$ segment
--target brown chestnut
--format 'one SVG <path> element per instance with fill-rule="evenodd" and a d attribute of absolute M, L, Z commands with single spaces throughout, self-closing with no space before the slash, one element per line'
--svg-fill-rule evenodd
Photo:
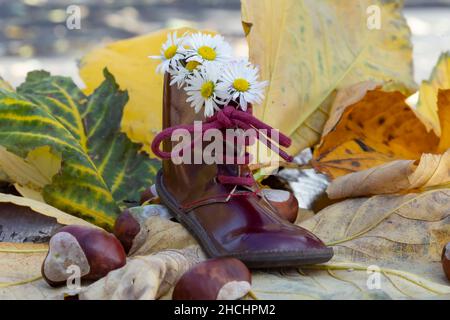
<path fill-rule="evenodd" d="M 450 242 L 444 246 L 442 254 L 442 264 L 444 272 L 448 280 L 450 281 Z"/>
<path fill-rule="evenodd" d="M 103 277 L 113 270 L 124 266 L 126 262 L 126 254 L 121 244 L 114 235 L 98 228 L 74 225 L 70 225 L 61 228 L 51 237 L 49 245 L 49 250 L 42 266 L 42 274 L 45 280 L 52 286 L 64 285 L 71 274 L 67 272 L 69 267 L 74 266 L 79 268 L 81 279 L 90 280 L 97 280 Z"/>
<path fill-rule="evenodd" d="M 263 193 L 265 197 L 274 208 L 277 209 L 279 216 L 287 220 L 292 223 L 296 221 L 297 216 L 299 207 L 298 202 L 296 198 L 291 192 L 279 189 L 262 189 L 262 193 Z"/>
<path fill-rule="evenodd" d="M 150 186 L 152 187 L 147 188 L 141 193 L 140 200 L 140 205 L 156 202 L 156 201 L 159 197 L 156 190 L 156 186 L 154 185 Z"/>
<path fill-rule="evenodd" d="M 124 210 L 118 218 L 116 219 L 113 231 L 114 234 L 122 244 L 123 248 L 127 254 L 129 252 L 133 244 L 134 239 L 139 232 L 141 228 L 139 223 L 128 210 Z"/>
<path fill-rule="evenodd" d="M 175 300 L 236 300 L 246 295 L 251 290 L 251 274 L 248 268 L 240 260 L 233 258 L 215 258 L 200 263 L 196 265 L 184 274 L 179 280 L 175 286 L 172 297 Z"/>

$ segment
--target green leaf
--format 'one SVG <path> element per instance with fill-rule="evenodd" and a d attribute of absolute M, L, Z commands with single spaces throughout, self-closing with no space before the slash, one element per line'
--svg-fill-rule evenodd
<path fill-rule="evenodd" d="M 0 133 L 0 145 L 4 146 L 11 152 L 23 158 L 31 151 L 41 146 L 49 146 L 53 151 L 62 154 L 62 164 L 60 172 L 53 177 L 51 184 L 46 185 L 42 191 L 43 197 L 46 202 L 64 211 L 78 216 L 98 225 L 108 228 L 112 226 L 117 215 L 126 202 L 137 202 L 141 191 L 153 182 L 159 162 L 139 153 L 140 145 L 132 143 L 120 129 L 123 108 L 128 98 L 127 93 L 119 89 L 112 75 L 105 69 L 105 81 L 87 98 L 69 77 L 52 76 L 46 71 L 37 71 L 29 73 L 25 82 L 17 90 L 17 94 L 0 89 L 0 125 L 2 129 Z"/>

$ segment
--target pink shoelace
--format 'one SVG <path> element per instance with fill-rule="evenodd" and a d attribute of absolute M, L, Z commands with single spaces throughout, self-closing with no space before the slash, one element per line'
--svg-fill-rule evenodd
<path fill-rule="evenodd" d="M 272 142 L 272 133 L 273 128 L 256 118 L 250 112 L 241 111 L 232 106 L 226 106 L 211 117 L 202 122 L 202 135 L 211 129 L 240 129 L 245 130 L 254 129 L 256 132 L 256 138 L 286 161 L 290 162 L 294 159 Z M 160 150 L 161 143 L 166 139 L 170 138 L 173 132 L 178 129 L 183 129 L 192 134 L 194 133 L 194 124 L 190 125 L 180 125 L 167 128 L 160 132 L 154 139 L 151 146 L 153 153 L 161 159 L 171 159 L 171 153 Z M 250 186 L 254 184 L 254 180 L 252 176 L 238 176 L 218 175 L 217 178 L 220 183 L 224 184 L 241 185 Z M 279 146 L 289 147 L 291 143 L 291 139 L 278 131 Z M 246 152 L 244 160 L 247 165 L 251 159 Z M 260 130 L 266 130 L 267 138 L 263 136 Z M 245 141 L 246 146 L 251 145 L 252 141 Z M 233 161 L 237 161 L 237 156 L 234 156 Z M 195 144 L 191 142 L 191 148 Z"/>

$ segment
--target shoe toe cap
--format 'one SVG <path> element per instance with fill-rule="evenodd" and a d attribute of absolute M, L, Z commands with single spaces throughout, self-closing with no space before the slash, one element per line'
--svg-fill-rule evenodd
<path fill-rule="evenodd" d="M 302 228 L 294 226 L 290 227 L 268 226 L 263 229 L 247 230 L 239 235 L 238 237 L 234 237 L 227 242 L 227 247 L 237 254 L 234 256 L 257 267 L 259 262 L 262 262 L 261 267 L 267 267 L 281 265 L 295 265 L 325 262 L 332 258 L 333 252 L 332 248 L 328 247 L 318 238 L 310 232 Z"/>

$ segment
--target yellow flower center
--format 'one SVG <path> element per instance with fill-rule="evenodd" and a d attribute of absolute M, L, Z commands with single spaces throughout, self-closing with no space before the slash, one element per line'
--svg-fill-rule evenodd
<path fill-rule="evenodd" d="M 209 82 L 205 82 L 202 86 L 200 92 L 202 96 L 202 97 L 206 99 L 211 97 L 213 95 L 214 89 L 215 87 L 213 82 L 211 81 L 207 81 Z"/>
<path fill-rule="evenodd" d="M 248 91 L 249 87 L 250 89 L 250 84 L 246 79 L 240 78 L 234 79 L 233 86 L 237 91 L 244 92 Z"/>
<path fill-rule="evenodd" d="M 186 69 L 191 72 L 195 69 L 196 69 L 199 64 L 200 66 L 200 63 L 196 61 L 189 61 L 186 65 Z"/>
<path fill-rule="evenodd" d="M 198 49 L 198 53 L 203 59 L 211 61 L 215 60 L 216 56 L 217 56 L 216 51 L 212 48 L 207 46 L 203 46 Z"/>
<path fill-rule="evenodd" d="M 173 45 L 169 47 L 164 51 L 164 55 L 166 59 L 170 59 L 174 57 L 177 52 L 178 47 L 175 45 Z"/>

